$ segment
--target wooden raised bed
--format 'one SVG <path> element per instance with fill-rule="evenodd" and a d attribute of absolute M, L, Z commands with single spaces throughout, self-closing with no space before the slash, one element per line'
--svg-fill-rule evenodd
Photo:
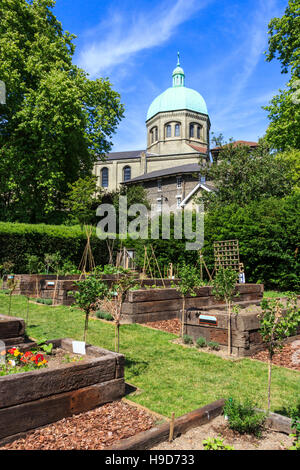
<path fill-rule="evenodd" d="M 54 368 L 48 368 L 10 375 L 0 377 L 0 439 L 2 444 L 4 438 L 14 439 L 21 433 L 53 422 L 72 415 L 90 410 L 105 403 L 121 398 L 125 393 L 124 368 L 125 360 L 124 356 L 98 347 L 87 346 L 86 350 L 87 358 L 85 362 L 74 362 L 60 365 Z M 55 348 L 60 348 L 68 353 L 72 353 L 72 339 L 51 340 Z M 33 344 L 18 347 L 22 351 L 33 348 Z"/>
<path fill-rule="evenodd" d="M 0 315 L 0 341 L 4 342 L 6 346 L 9 346 L 25 342 L 24 341 L 25 325 L 25 321 L 21 318 L 13 317 L 4 315 Z"/>
<path fill-rule="evenodd" d="M 163 289 L 142 289 L 129 292 L 127 300 L 123 303 L 122 310 L 123 323 L 144 323 L 154 321 L 165 320 L 178 317 L 181 318 L 182 301 L 180 293 L 174 288 L 167 288 Z M 186 301 L 186 308 L 205 309 L 209 307 L 224 309 L 224 302 L 221 302 L 214 297 L 212 292 L 213 288 L 209 285 L 196 290 L 196 296 L 187 296 Z M 261 284 L 237 284 L 236 291 L 240 295 L 234 298 L 234 302 L 238 304 L 245 302 L 251 304 L 260 303 L 263 296 L 264 286 Z"/>

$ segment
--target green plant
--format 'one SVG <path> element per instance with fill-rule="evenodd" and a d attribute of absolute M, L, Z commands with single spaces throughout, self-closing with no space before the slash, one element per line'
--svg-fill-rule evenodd
<path fill-rule="evenodd" d="M 18 285 L 18 281 L 12 276 L 13 277 L 7 280 L 7 285 L 9 292 L 9 302 L 8 315 L 10 315 L 11 311 L 11 307 L 12 295 L 15 290 L 16 289 Z"/>
<path fill-rule="evenodd" d="M 264 424 L 266 417 L 264 413 L 258 412 L 255 410 L 255 406 L 251 400 L 247 399 L 243 402 L 233 398 L 230 398 L 225 401 L 225 405 L 223 410 L 224 414 L 228 419 L 228 424 L 229 428 L 238 432 L 242 434 L 246 433 L 253 434 L 258 437 L 261 436 L 261 433 L 264 427 Z"/>
<path fill-rule="evenodd" d="M 277 300 L 269 300 L 265 299 L 261 302 L 262 312 L 259 316 L 260 322 L 260 329 L 259 331 L 268 351 L 269 360 L 268 361 L 268 412 L 270 411 L 271 391 L 272 359 L 276 351 L 282 349 L 284 340 L 291 335 L 296 333 L 300 320 L 300 311 L 297 306 L 297 298 L 295 294 L 291 293 L 287 296 L 286 307 Z"/>
<path fill-rule="evenodd" d="M 219 438 L 209 438 L 205 440 L 202 441 L 202 444 L 204 448 L 204 450 L 234 450 L 234 447 L 227 445 L 225 445 L 222 438 L 218 437 Z"/>
<path fill-rule="evenodd" d="M 53 347 L 53 343 L 49 343 L 45 342 L 48 341 L 45 339 L 40 340 L 42 341 L 37 342 L 37 346 L 47 354 L 50 355 L 52 353 Z"/>
<path fill-rule="evenodd" d="M 185 309 L 186 297 L 189 295 L 193 297 L 196 296 L 195 288 L 200 287 L 203 283 L 200 277 L 197 266 L 187 265 L 184 263 L 180 266 L 178 275 L 180 279 L 176 286 L 176 290 L 181 294 L 182 300 L 182 307 L 181 330 L 181 336 L 183 339 L 184 333 Z"/>
<path fill-rule="evenodd" d="M 293 444 L 290 448 L 290 450 L 300 450 L 300 422 L 299 409 L 294 409 L 292 412 L 292 417 L 291 415 L 292 420 L 291 427 L 294 432 L 289 436 L 294 438 Z"/>
<path fill-rule="evenodd" d="M 218 351 L 220 350 L 220 347 L 219 343 L 212 341 L 211 341 L 207 343 L 207 345 L 210 349 Z"/>
<path fill-rule="evenodd" d="M 114 319 L 112 315 L 110 313 L 99 310 L 96 313 L 96 317 L 100 319 L 103 319 L 108 321 L 112 321 Z"/>
<path fill-rule="evenodd" d="M 205 338 L 200 336 L 196 341 L 196 345 L 199 349 L 200 348 L 206 347 L 207 343 Z"/>
<path fill-rule="evenodd" d="M 84 335 L 83 339 L 86 343 L 86 338 L 88 326 L 89 316 L 90 312 L 95 309 L 98 301 L 105 298 L 108 294 L 108 288 L 107 284 L 102 282 L 98 279 L 93 276 L 88 276 L 85 280 L 74 282 L 78 290 L 74 294 L 75 305 L 76 305 L 85 312 L 85 318 Z"/>
<path fill-rule="evenodd" d="M 213 282 L 213 293 L 217 298 L 225 300 L 226 304 L 226 308 L 228 316 L 228 355 L 231 355 L 231 321 L 232 301 L 233 299 L 237 281 L 237 273 L 231 268 L 229 267 L 225 269 L 223 268 L 219 269 Z"/>
<path fill-rule="evenodd" d="M 32 298 L 32 300 L 38 303 L 46 305 L 52 305 L 53 302 L 52 299 L 36 298 Z"/>
<path fill-rule="evenodd" d="M 192 337 L 186 334 L 184 335 L 183 336 L 183 340 L 184 344 L 193 344 L 193 340 Z"/>

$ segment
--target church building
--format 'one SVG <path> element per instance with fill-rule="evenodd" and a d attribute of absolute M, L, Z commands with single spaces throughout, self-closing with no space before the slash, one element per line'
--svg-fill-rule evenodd
<path fill-rule="evenodd" d="M 158 211 L 163 210 L 165 204 L 172 208 L 192 207 L 192 197 L 200 190 L 210 191 L 213 189 L 201 174 L 201 168 L 210 164 L 209 151 L 210 153 L 209 143 L 210 121 L 205 101 L 199 92 L 185 86 L 185 74 L 180 65 L 178 53 L 178 61 L 172 75 L 172 86 L 156 97 L 150 105 L 146 116 L 147 140 L 147 147 L 143 150 L 110 153 L 105 161 L 98 160 L 93 171 L 99 179 L 99 185 L 109 191 L 115 191 L 122 185 L 142 184 L 146 189 L 150 203 L 155 204 Z"/>

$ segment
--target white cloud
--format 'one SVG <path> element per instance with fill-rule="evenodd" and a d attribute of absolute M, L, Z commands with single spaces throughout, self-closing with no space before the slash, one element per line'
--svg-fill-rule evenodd
<path fill-rule="evenodd" d="M 148 12 L 139 12 L 132 15 L 127 14 L 122 15 L 114 13 L 101 24 L 88 33 L 89 42 L 80 52 L 78 61 L 80 66 L 89 72 L 92 77 L 105 73 L 110 72 L 112 68 L 131 60 L 136 54 L 144 50 L 161 45 L 169 39 L 175 31 L 178 26 L 186 21 L 196 12 L 205 7 L 212 0 L 176 0 L 174 3 L 169 0 L 159 3 L 159 7 L 150 7 Z M 95 39 L 90 41 L 92 35 Z"/>

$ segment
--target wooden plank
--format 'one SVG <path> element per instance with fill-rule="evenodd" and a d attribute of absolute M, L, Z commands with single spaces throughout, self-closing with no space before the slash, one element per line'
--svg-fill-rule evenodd
<path fill-rule="evenodd" d="M 0 438 L 4 438 L 22 432 L 37 428 L 75 414 L 85 412 L 105 403 L 119 399 L 125 394 L 125 386 L 124 379 L 117 379 L 107 382 L 90 386 L 73 391 L 55 395 L 26 403 L 6 408 L 0 410 Z"/>
<path fill-rule="evenodd" d="M 165 423 L 160 426 L 155 427 L 147 431 L 142 432 L 132 437 L 120 441 L 107 449 L 107 451 L 138 450 L 144 450 L 149 449 L 161 442 L 168 440 L 170 427 L 170 423 Z M 174 437 L 176 437 L 190 429 L 206 423 L 210 421 L 222 413 L 225 402 L 225 400 L 221 399 L 202 408 L 193 411 L 175 419 L 174 430 Z"/>
<path fill-rule="evenodd" d="M 24 335 L 25 329 L 25 321 L 22 319 L 17 317 L 13 317 L 5 315 L 0 315 L 0 339 L 7 338 L 7 339 Z"/>
<path fill-rule="evenodd" d="M 102 357 L 94 359 L 87 363 L 72 363 L 64 365 L 54 369 L 46 369 L 0 377 L 0 408 L 27 402 L 41 398 L 46 397 L 55 393 L 61 393 L 103 382 L 115 379 L 116 371 L 116 359 L 113 357 Z"/>

